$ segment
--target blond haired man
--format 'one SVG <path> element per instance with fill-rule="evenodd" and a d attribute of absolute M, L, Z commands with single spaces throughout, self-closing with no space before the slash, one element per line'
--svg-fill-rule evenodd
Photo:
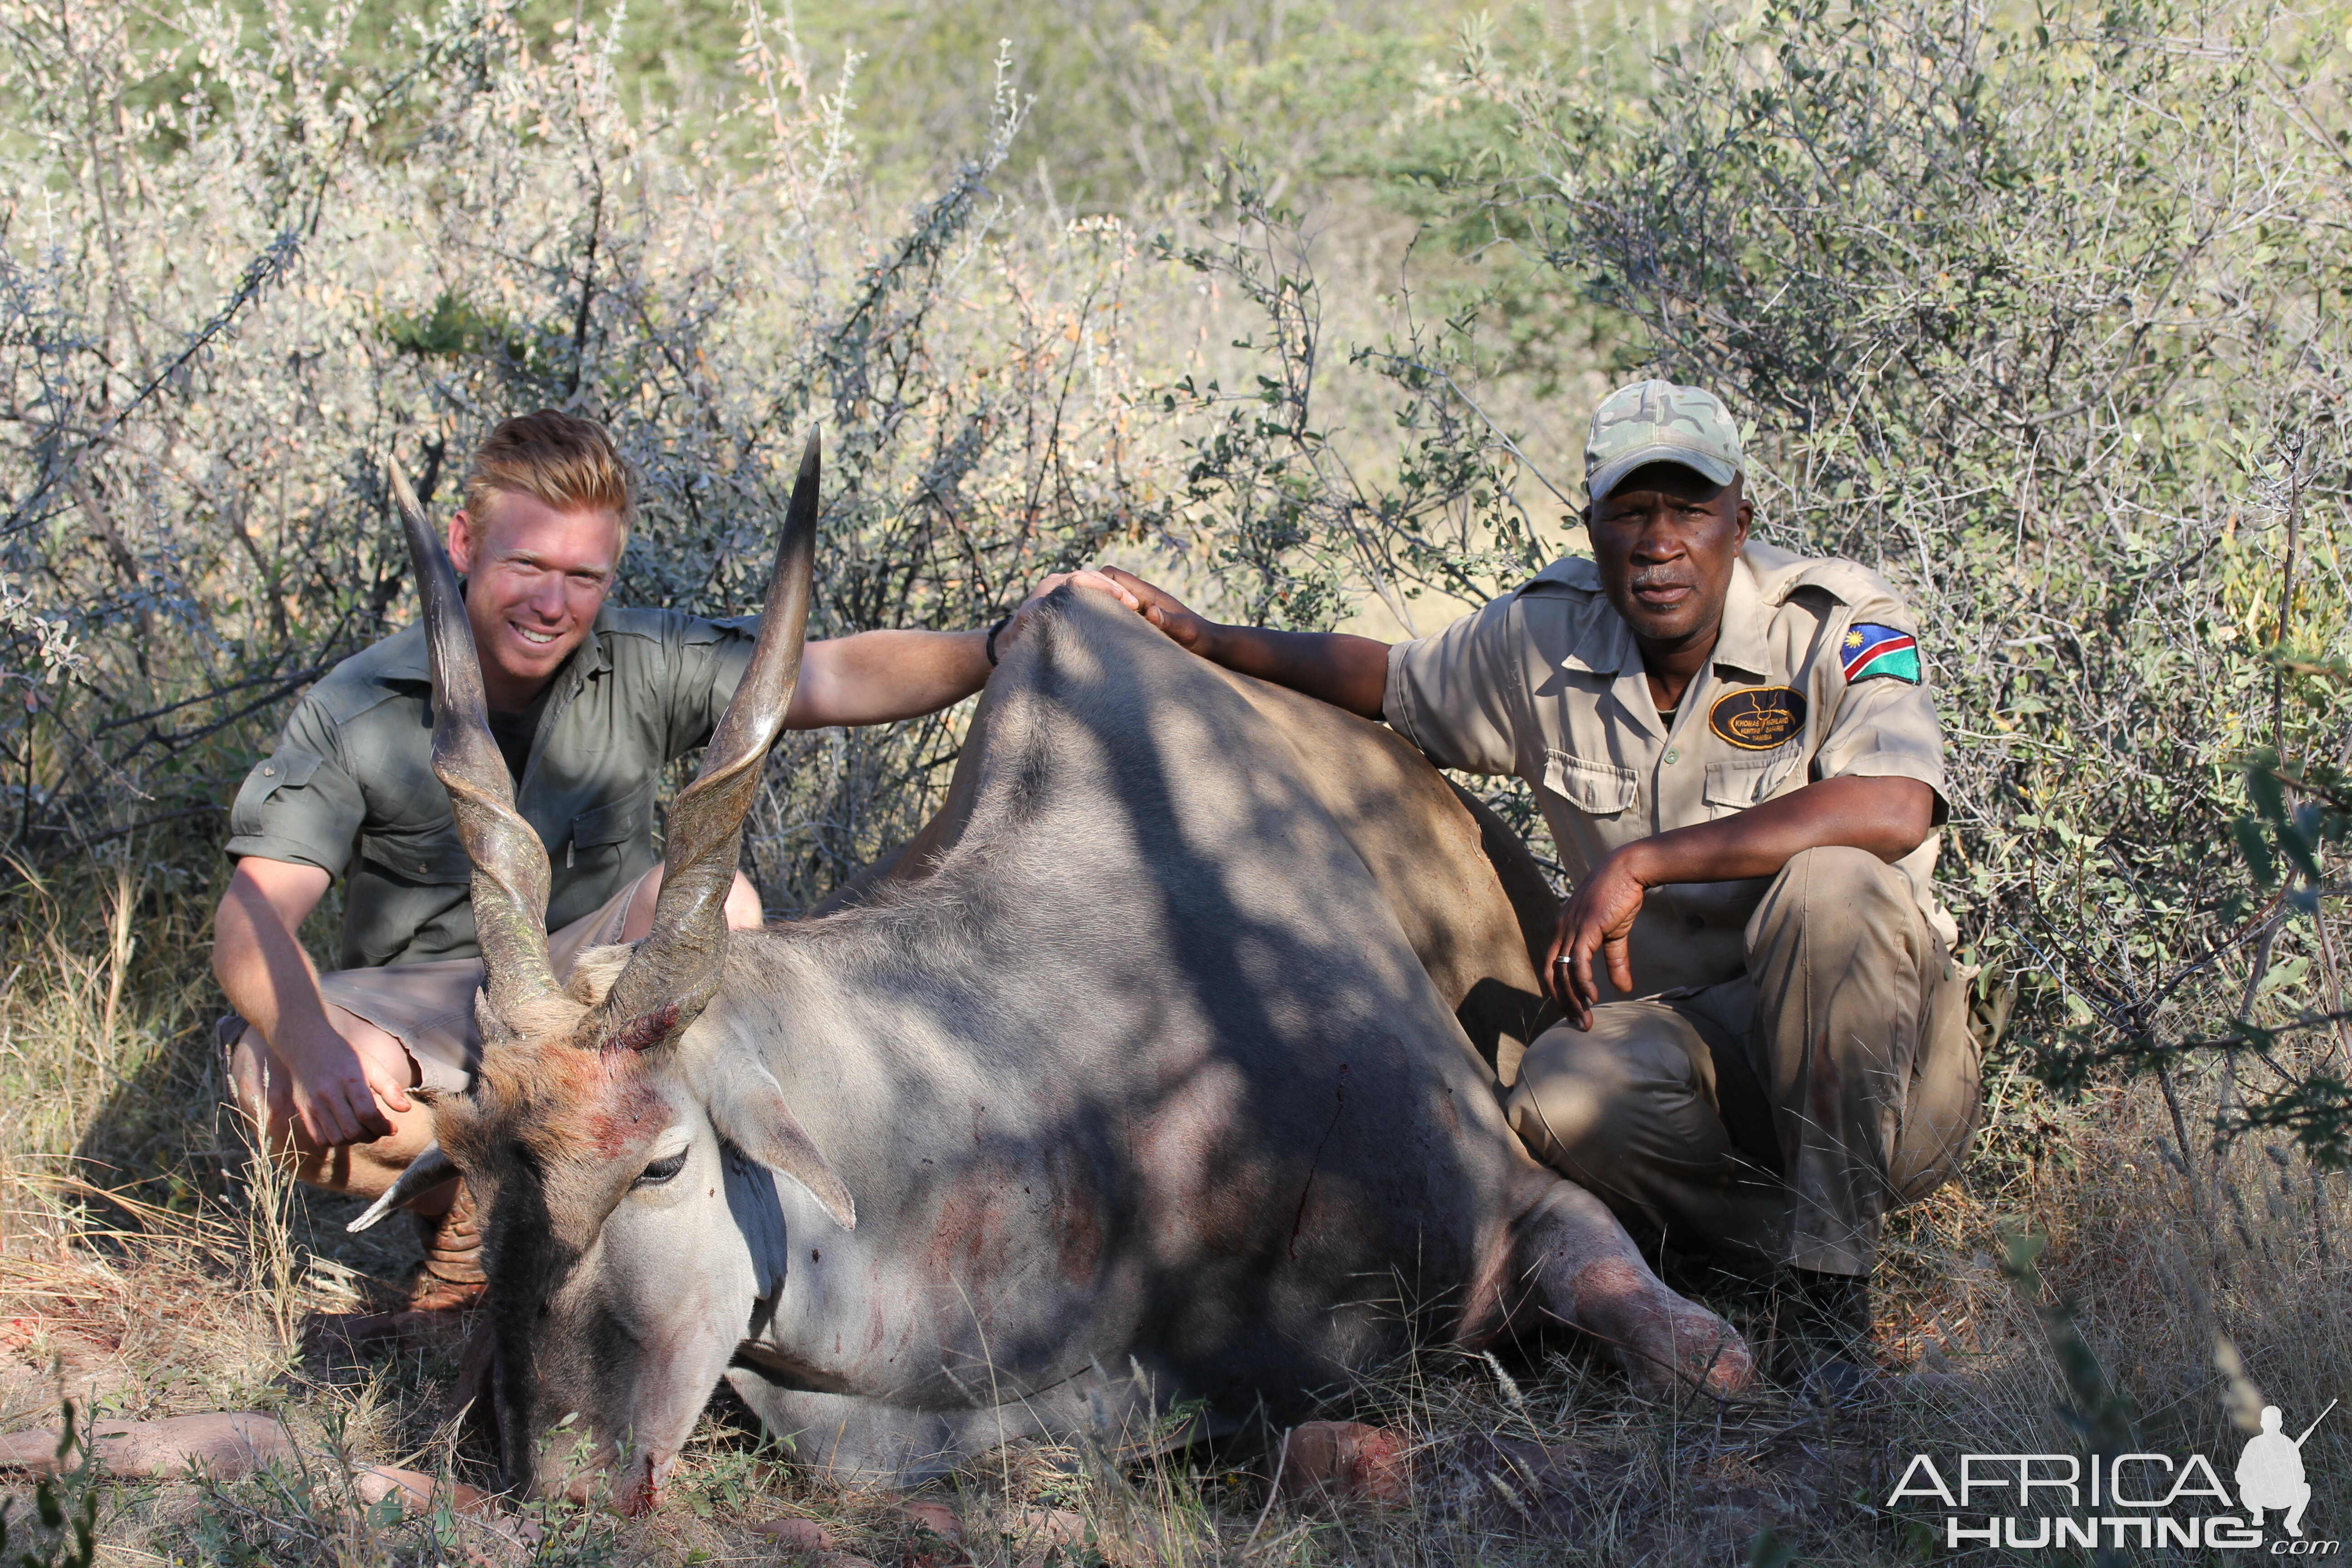
<path fill-rule="evenodd" d="M 237 866 L 215 917 L 215 971 L 233 1008 L 230 1078 L 235 1100 L 307 1182 L 361 1196 L 380 1195 L 433 1137 L 431 1110 L 411 1089 L 465 1089 L 479 1058 L 471 1003 L 481 975 L 469 900 L 469 866 L 430 762 L 432 681 L 420 626 L 413 626 L 340 663 L 295 706 L 275 751 L 254 767 L 234 802 L 227 847 Z M 447 537 L 480 661 L 491 726 L 516 786 L 518 806 L 546 844 L 553 865 L 548 921 L 559 972 L 585 947 L 644 935 L 661 874 L 651 839 L 656 784 L 667 764 L 706 742 L 749 659 L 757 626 L 606 603 L 634 513 L 634 478 L 601 426 L 543 409 L 498 425 L 474 455 Z M 976 691 L 1024 625 L 1026 605 L 991 632 L 875 631 L 808 644 L 787 727 L 879 724 L 938 710 Z M 462 1305 L 480 1289 L 471 1203 L 461 1189 L 420 1200 L 427 1260 L 412 1304 L 427 1310 Z M 339 874 L 347 879 L 339 970 L 318 974 L 294 934 Z M 726 913 L 735 927 L 761 921 L 758 895 L 739 874 Z M 1088 573 L 1076 581 L 1133 600 Z"/>

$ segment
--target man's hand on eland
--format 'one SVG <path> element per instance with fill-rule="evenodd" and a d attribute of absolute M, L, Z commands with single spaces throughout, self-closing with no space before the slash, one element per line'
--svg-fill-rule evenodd
<path fill-rule="evenodd" d="M 1066 584 L 1083 589 L 1108 594 L 1130 610 L 1145 614 L 1145 605 L 1117 578 L 1125 578 L 1129 582 L 1140 582 L 1113 569 L 1106 571 L 1083 570 L 1053 574 L 1043 579 L 1014 612 L 996 637 L 995 647 L 999 658 L 1019 640 L 1040 602 Z"/>
<path fill-rule="evenodd" d="M 1296 633 L 1213 622 L 1191 610 L 1173 596 L 1120 568 L 1104 567 L 1101 574 L 1126 590 L 1130 603 L 1147 621 L 1185 649 L 1235 671 L 1284 685 L 1366 718 L 1381 718 L 1389 650 L 1386 644 L 1356 635 Z"/>
<path fill-rule="evenodd" d="M 1117 567 L 1102 567 L 1099 574 L 1122 590 L 1124 600 L 1144 618 L 1181 646 L 1197 653 L 1206 653 L 1206 640 L 1213 625 L 1193 612 L 1172 595 L 1132 574 Z"/>

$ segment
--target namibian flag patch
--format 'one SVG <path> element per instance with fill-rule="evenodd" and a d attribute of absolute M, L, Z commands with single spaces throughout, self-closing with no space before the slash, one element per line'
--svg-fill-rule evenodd
<path fill-rule="evenodd" d="M 1916 685 L 1922 678 L 1915 637 L 1884 625 L 1855 624 L 1847 630 L 1841 646 L 1844 677 L 1849 684 L 1873 677 L 1891 677 Z"/>

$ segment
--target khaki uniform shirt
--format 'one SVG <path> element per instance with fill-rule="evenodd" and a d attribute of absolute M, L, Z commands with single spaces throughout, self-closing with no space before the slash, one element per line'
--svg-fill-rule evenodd
<path fill-rule="evenodd" d="M 471 866 L 458 839 L 446 791 L 431 772 L 432 679 L 421 626 L 413 626 L 340 663 L 295 706 L 275 751 L 251 771 L 232 805 L 228 853 L 309 865 L 348 878 L 341 968 L 360 968 L 478 955 L 470 898 Z M 657 782 L 667 763 L 706 742 L 751 656 L 757 618 L 712 622 L 676 612 L 604 606 L 581 647 L 555 677 L 518 792 L 518 806 L 549 850 L 553 873 L 547 924 L 554 930 L 594 910 L 655 862 L 652 837 Z"/>
<path fill-rule="evenodd" d="M 1841 649 L 1850 626 L 1878 625 L 1916 635 L 1912 616 L 1881 576 L 1850 561 L 1806 559 L 1752 542 L 1736 563 L 1712 659 L 1684 693 L 1670 732 L 1654 700 L 1633 631 L 1603 595 L 1595 563 L 1578 556 L 1558 562 L 1523 587 L 1433 637 L 1394 646 L 1390 654 L 1383 716 L 1439 764 L 1476 773 L 1514 773 L 1530 782 L 1572 882 L 1622 844 L 1723 817 L 1820 780 L 1838 776 L 1905 776 L 1936 789 L 1937 824 L 1946 816 L 1941 732 L 1927 688 L 1899 677 L 1864 675 L 1849 687 Z M 1636 996 L 1654 996 L 1724 983 L 1745 973 L 1744 929 L 1769 880 L 1663 886 L 1649 892 L 1630 942 Z M 1931 890 L 1937 835 L 1901 861 L 1923 912 L 1949 947 L 1958 932 Z M 1616 994 L 1596 962 L 1603 994 Z"/>

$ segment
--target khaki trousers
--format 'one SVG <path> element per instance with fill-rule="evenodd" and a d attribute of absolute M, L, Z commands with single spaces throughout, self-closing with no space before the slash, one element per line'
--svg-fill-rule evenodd
<path fill-rule="evenodd" d="M 1595 1194 L 1629 1223 L 1647 1224 L 1671 1241 L 1745 1261 L 1853 1275 L 1869 1273 L 1885 1213 L 1930 1192 L 1956 1171 L 1976 1128 L 1980 1103 L 1979 1051 L 1967 1026 L 1967 983 L 1917 907 L 1905 875 L 1859 848 L 1822 847 L 1798 854 L 1774 880 L 1746 929 L 1747 973 L 1703 990 L 1598 1006 L 1589 1033 L 1559 1025 L 1529 1047 L 1507 1102 L 1511 1123 L 1536 1156 Z"/>
<path fill-rule="evenodd" d="M 487 973 L 482 960 L 476 958 L 430 961 L 393 966 L 330 972 L 319 975 L 320 996 L 399 1039 L 417 1066 L 421 1087 L 450 1092 L 470 1091 L 480 1064 L 481 1044 L 474 1002 Z M 559 981 L 567 976 L 579 955 L 589 948 L 618 942 L 630 906 L 649 871 L 631 880 L 597 909 L 549 934 L 551 960 Z M 231 1050 L 250 1026 L 233 1015 L 219 1021 L 218 1038 L 224 1051 Z"/>

